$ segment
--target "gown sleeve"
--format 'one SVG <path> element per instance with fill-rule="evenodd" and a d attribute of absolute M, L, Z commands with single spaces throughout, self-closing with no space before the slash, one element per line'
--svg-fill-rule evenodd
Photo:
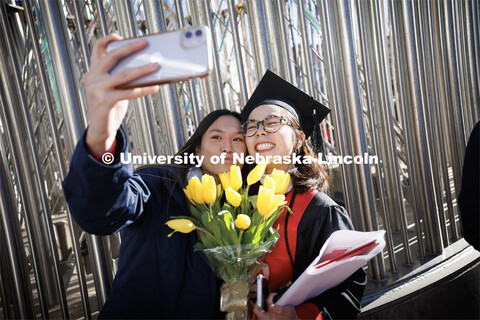
<path fill-rule="evenodd" d="M 150 192 L 145 183 L 138 175 L 133 173 L 133 163 L 125 164 L 120 161 L 120 153 L 128 153 L 128 142 L 126 133 L 122 124 L 116 136 L 117 144 L 114 163 L 107 165 L 97 160 L 88 152 L 85 140 L 86 131 L 79 141 L 74 152 L 68 174 L 63 183 L 64 193 L 70 208 L 70 212 L 78 224 L 87 232 L 98 235 L 107 235 L 114 234 L 137 220 L 143 213 L 147 202 L 150 197 Z"/>
<path fill-rule="evenodd" d="M 297 250 L 294 274 L 294 281 L 303 272 L 318 255 L 321 248 L 325 242 L 334 231 L 341 230 L 353 230 L 353 226 L 345 209 L 338 205 L 322 205 L 320 206 L 313 204 L 314 209 L 309 205 L 304 215 L 302 223 L 299 227 L 297 238 Z M 366 283 L 367 277 L 362 267 L 342 283 L 305 302 L 316 304 L 324 319 L 356 319 L 361 310 L 361 301 Z"/>

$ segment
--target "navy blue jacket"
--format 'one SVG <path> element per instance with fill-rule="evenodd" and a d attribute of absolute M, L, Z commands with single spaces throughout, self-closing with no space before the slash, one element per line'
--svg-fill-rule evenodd
<path fill-rule="evenodd" d="M 63 183 L 65 195 L 74 218 L 85 231 L 98 235 L 109 235 L 122 230 L 122 240 L 119 259 L 119 267 L 110 294 L 100 313 L 100 318 L 213 318 L 219 316 L 218 289 L 217 278 L 204 261 L 200 252 L 193 252 L 193 246 L 198 240 L 195 232 L 188 234 L 176 233 L 170 238 L 166 237 L 172 230 L 164 224 L 170 216 L 189 215 L 187 203 L 180 185 L 176 168 L 158 166 L 142 169 L 133 174 L 133 164 L 123 164 L 118 161 L 119 152 L 129 152 L 126 134 L 122 126 L 117 135 L 117 148 L 116 161 L 108 166 L 94 159 L 87 151 L 85 143 L 85 134 L 79 142 L 74 153 L 68 175 Z"/>

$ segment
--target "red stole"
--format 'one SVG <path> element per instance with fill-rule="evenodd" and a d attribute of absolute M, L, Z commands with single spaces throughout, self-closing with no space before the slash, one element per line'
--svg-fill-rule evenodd
<path fill-rule="evenodd" d="M 274 228 L 279 228 L 280 238 L 271 253 L 267 254 L 264 261 L 269 267 L 269 276 L 270 292 L 276 292 L 281 288 L 289 283 L 292 279 L 293 273 L 293 269 L 287 250 L 285 238 L 285 223 L 288 211 L 285 208 L 284 211 L 274 224 Z M 310 190 L 304 193 L 296 195 L 292 209 L 293 215 L 289 215 L 288 222 L 288 242 L 292 258 L 295 259 L 297 239 L 297 229 L 304 212 L 313 197 L 319 190 Z M 289 207 L 293 193 L 293 189 L 286 195 Z"/>

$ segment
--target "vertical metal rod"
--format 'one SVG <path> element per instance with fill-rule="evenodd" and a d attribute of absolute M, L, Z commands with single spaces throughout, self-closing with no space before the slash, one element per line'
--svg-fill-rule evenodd
<path fill-rule="evenodd" d="M 457 50 L 455 46 L 455 34 L 452 9 L 452 3 L 449 1 L 442 1 L 444 17 L 442 17 L 445 23 L 446 37 L 445 41 L 449 79 L 450 103 L 449 112 L 451 112 L 452 120 L 450 126 L 453 137 L 453 151 L 452 149 L 454 178 L 457 192 L 461 189 L 457 188 L 457 187 L 461 186 L 461 170 L 463 163 L 463 155 L 466 145 L 466 138 L 462 127 L 464 123 L 462 115 L 459 84 L 458 73 L 458 68 L 455 57 Z"/>
<path fill-rule="evenodd" d="M 32 202 L 25 200 L 34 198 L 32 187 L 32 183 L 27 179 L 31 177 L 27 173 L 29 171 L 24 150 L 21 147 L 24 142 L 22 138 L 22 134 L 18 125 L 12 125 L 17 121 L 10 119 L 15 116 L 13 115 L 11 105 L 18 105 L 16 97 L 13 95 L 15 90 L 11 85 L 14 82 L 8 78 L 8 74 L 14 74 L 4 66 L 4 60 L 0 58 L 0 74 L 5 80 L 5 99 L 3 96 L 3 89 L 0 89 L 0 105 L 4 106 L 0 111 L 0 119 L 3 119 L 3 128 L 8 134 L 6 135 L 8 145 L 11 151 L 12 170 L 17 179 L 18 194 L 25 218 L 25 226 L 28 240 L 31 246 L 31 254 L 34 271 L 41 314 L 45 318 L 49 319 L 48 306 L 54 299 L 51 286 L 50 276 L 44 247 L 42 235 L 40 229 L 37 215 L 28 213 L 37 211 Z M 4 149 L 0 153 L 6 155 L 7 151 Z M 0 45 L 7 50 L 3 43 L 0 42 Z M 6 30 L 3 24 L 0 29 Z M 1 144 L 2 148 L 7 148 Z"/>
<path fill-rule="evenodd" d="M 471 75 L 474 80 L 473 90 L 475 94 L 476 99 L 474 105 L 474 119 L 480 119 L 480 93 L 478 89 L 480 86 L 480 55 L 477 53 L 480 52 L 480 31 L 478 27 L 477 27 L 480 23 L 480 3 L 474 0 L 470 0 L 470 11 L 471 21 L 470 25 L 472 30 L 471 32 L 472 36 L 472 49 L 470 52 L 470 56 L 473 62 L 473 66 L 470 70 Z"/>
<path fill-rule="evenodd" d="M 438 41 L 437 46 L 438 56 L 441 63 L 437 64 L 437 67 L 440 73 L 441 85 L 439 92 L 441 95 L 441 101 L 443 106 L 440 110 L 441 119 L 443 119 L 441 125 L 444 128 L 451 128 L 453 120 L 451 102 L 453 98 L 451 96 L 451 91 L 449 86 L 450 82 L 449 76 L 447 56 L 445 53 L 446 47 L 445 41 L 447 41 L 446 36 L 446 30 L 445 21 L 443 17 L 444 8 L 442 3 L 436 2 L 435 5 L 436 12 L 435 17 L 438 25 L 436 34 L 437 34 Z M 454 165 L 455 167 L 455 152 L 454 133 L 445 135 L 444 134 L 445 150 L 448 166 L 452 168 L 453 173 L 455 174 Z M 460 181 L 457 179 L 453 179 L 454 187 L 456 194 L 461 186 L 456 184 Z M 448 185 L 450 189 L 450 179 L 448 174 Z"/>
<path fill-rule="evenodd" d="M 460 127 L 464 130 L 465 139 L 468 140 L 468 135 L 467 130 L 470 130 L 473 122 L 470 118 L 469 105 L 469 91 L 468 78 L 465 74 L 466 72 L 465 57 L 465 52 L 464 29 L 463 25 L 466 19 L 463 8 L 462 8 L 465 1 L 454 1 L 452 4 L 453 19 L 454 25 L 456 46 L 458 50 L 456 56 L 459 79 L 459 86 L 464 90 L 460 90 L 460 96 L 462 116 L 463 122 Z"/>
<path fill-rule="evenodd" d="M 83 55 L 83 64 L 84 70 L 88 70 L 89 68 L 89 58 L 90 54 L 88 48 L 85 32 L 84 27 L 83 19 L 78 1 L 73 1 L 75 19 L 76 21 L 76 26 L 77 26 L 76 30 L 78 34 L 81 48 L 81 51 Z"/>
<path fill-rule="evenodd" d="M 164 114 L 165 122 L 169 132 L 168 137 L 167 137 L 170 149 L 170 154 L 174 154 L 182 146 L 185 139 L 188 136 L 185 121 L 182 121 L 182 116 L 185 112 L 178 103 L 175 92 L 175 84 L 160 85 L 160 93 L 162 104 L 162 110 Z M 144 0 L 146 18 L 149 32 L 154 33 L 165 31 L 162 3 L 158 1 L 150 0 Z M 156 106 L 157 111 L 161 109 Z"/>
<path fill-rule="evenodd" d="M 256 67 L 256 73 L 257 79 L 261 78 L 267 69 L 273 69 L 271 56 L 268 47 L 269 40 L 267 36 L 266 17 L 264 7 L 264 1 L 246 1 L 247 8 L 247 12 L 249 19 L 252 40 L 254 47 L 254 56 Z"/>
<path fill-rule="evenodd" d="M 82 112 L 76 90 L 72 84 L 75 82 L 68 50 L 67 28 L 64 24 L 65 19 L 62 19 L 62 13 L 56 1 L 46 1 L 40 3 L 42 11 L 45 16 L 45 20 L 47 35 L 53 60 L 57 62 L 54 66 L 54 71 L 62 103 L 62 108 L 65 118 L 65 125 L 67 129 L 68 139 L 68 146 L 71 150 L 70 154 L 73 154 L 73 149 L 82 134 L 85 124 L 82 124 L 79 116 Z M 109 279 L 109 274 L 105 257 L 101 255 L 92 255 L 91 259 L 97 292 L 97 299 L 99 299 L 99 306 L 103 305 L 105 301 L 109 287 L 104 279 Z M 89 247 L 91 252 L 95 253 L 103 251 L 103 245 L 100 237 L 89 235 L 87 237 Z"/>
<path fill-rule="evenodd" d="M 377 2 L 370 2 L 371 17 L 370 22 L 372 27 L 378 26 L 375 33 L 377 48 L 373 50 L 371 54 L 375 53 L 378 57 L 378 64 L 382 68 L 375 68 L 379 73 L 377 75 L 379 84 L 383 83 L 383 90 L 379 90 L 380 86 L 375 86 L 375 90 L 379 92 L 380 98 L 376 100 L 389 107 L 383 108 L 375 108 L 380 114 L 379 118 L 381 123 L 385 124 L 385 131 L 383 138 L 382 148 L 385 153 L 385 160 L 387 165 L 386 176 L 386 186 L 389 195 L 388 208 L 384 208 L 390 212 L 385 214 L 387 218 L 391 212 L 400 217 L 400 227 L 404 248 L 406 261 L 410 266 L 412 263 L 412 258 L 411 249 L 408 241 L 407 216 L 401 182 L 399 160 L 396 154 L 395 129 L 391 111 L 393 109 L 392 76 L 389 71 L 394 68 L 390 64 L 386 37 L 387 21 L 385 15 L 386 14 L 384 4 Z M 392 269 L 396 271 L 396 258 L 392 258 Z M 390 218 L 386 223 L 390 223 Z M 391 254 L 395 254 L 394 249 Z M 378 21 L 381 23 L 374 23 Z"/>
<path fill-rule="evenodd" d="M 477 89 L 480 87 L 479 79 L 480 75 L 478 73 L 480 72 L 479 68 L 480 60 L 477 49 L 480 49 L 478 46 L 479 37 L 478 16 L 479 12 L 475 10 L 475 2 L 478 6 L 478 1 L 469 0 L 466 5 L 467 11 L 467 38 L 468 50 L 467 57 L 469 66 L 468 67 L 471 85 L 470 89 L 472 92 L 472 97 L 471 104 L 473 121 L 480 119 L 480 90 Z"/>
<path fill-rule="evenodd" d="M 468 56 L 469 44 L 469 30 L 468 26 L 469 20 L 468 9 L 468 5 L 467 1 L 463 1 L 458 4 L 459 10 L 459 19 L 461 24 L 462 46 L 463 59 L 462 60 L 464 81 L 466 98 L 465 101 L 465 112 L 467 115 L 468 123 L 466 123 L 465 128 L 470 132 L 473 128 L 474 123 L 477 122 L 473 119 L 473 115 L 472 100 L 473 100 L 471 87 L 471 80 L 469 74 L 469 60 Z M 468 136 L 465 137 L 468 139 Z"/>
<path fill-rule="evenodd" d="M 378 178 L 380 182 L 379 196 L 383 209 L 389 255 L 393 272 L 397 269 L 392 234 L 392 227 L 390 221 L 390 213 L 400 214 L 402 220 L 401 229 L 403 234 L 405 250 L 407 261 L 411 264 L 411 256 L 406 228 L 407 224 L 400 179 L 398 175 L 398 164 L 394 155 L 395 145 L 393 127 L 390 114 L 392 98 L 390 88 L 391 79 L 387 73 L 389 69 L 385 47 L 383 29 L 385 21 L 382 10 L 372 2 L 367 3 L 359 1 L 357 6 L 361 19 L 360 33 L 361 39 L 359 43 L 364 49 L 362 56 L 365 60 L 366 84 L 372 119 L 372 127 L 374 138 L 375 150 L 380 156 L 382 160 L 378 167 Z"/>
<path fill-rule="evenodd" d="M 427 242 L 430 252 L 435 253 L 439 253 L 443 250 L 442 243 L 442 236 L 440 232 L 435 194 L 432 178 L 432 173 L 430 153 L 431 147 L 427 137 L 428 133 L 425 121 L 425 103 L 423 100 L 425 93 L 421 77 L 421 70 L 418 59 L 416 30 L 413 6 L 413 2 L 406 2 L 401 4 L 403 5 L 403 18 L 405 22 L 405 36 L 407 48 L 408 72 L 408 76 L 410 88 L 412 95 L 412 103 L 409 107 L 409 116 L 416 131 L 416 155 L 420 165 L 415 168 L 419 170 L 420 176 L 417 182 L 420 187 L 421 193 L 419 194 L 424 204 L 424 210 L 425 227 Z"/>
<path fill-rule="evenodd" d="M 15 29 L 12 35 L 15 37 L 15 41 L 17 44 L 19 50 L 17 53 L 20 57 L 25 51 L 25 43 L 26 45 L 25 36 L 25 32 L 20 15 L 18 12 L 14 12 L 16 13 L 11 14 L 11 16 L 13 20 L 13 26 L 11 27 L 15 27 Z M 15 0 L 7 0 L 10 4 L 11 5 L 15 7 L 17 6 L 15 2 Z"/>
<path fill-rule="evenodd" d="M 360 92 L 359 92 L 357 67 L 355 56 L 354 41 L 352 31 L 352 15 L 349 1 L 324 2 L 325 11 L 333 12 L 333 17 L 323 17 L 325 37 L 330 43 L 330 50 L 326 64 L 330 69 L 330 75 L 337 74 L 341 76 L 330 82 L 329 89 L 333 91 L 328 95 L 334 97 L 333 104 L 339 109 L 336 113 L 336 127 L 345 133 L 346 139 L 341 135 L 340 139 L 344 139 L 340 147 L 343 155 L 363 154 L 369 152 L 366 140 Z M 376 230 L 376 222 L 372 217 L 376 212 L 371 172 L 368 164 L 355 166 L 343 166 L 346 189 L 345 187 L 349 213 L 354 214 L 355 221 L 363 221 L 364 230 Z M 371 264 L 371 275 L 376 279 L 380 279 L 380 258 L 375 258 Z M 328 23 L 334 23 L 334 28 L 324 26 Z M 346 119 L 339 119 L 340 115 L 345 115 Z M 343 59 L 344 63 L 339 63 L 337 59 Z M 358 190 L 363 190 L 359 194 Z"/>
<path fill-rule="evenodd" d="M 187 81 L 190 100 L 192 104 L 193 122 L 195 127 L 197 127 L 200 122 L 199 109 L 198 111 L 199 108 L 196 97 L 196 93 L 194 83 L 197 80 L 189 80 Z M 185 24 L 183 14 L 183 8 L 182 4 L 180 0 L 175 0 L 175 5 L 178 18 L 178 21 L 180 28 L 184 28 Z"/>
<path fill-rule="evenodd" d="M 330 102 L 332 106 L 331 115 L 336 129 L 338 149 L 342 152 L 350 147 L 346 138 L 347 132 L 349 128 L 345 125 L 346 121 L 345 113 L 343 109 L 341 110 L 342 106 L 346 104 L 344 95 L 340 94 L 343 89 L 343 85 L 340 78 L 339 64 L 336 64 L 339 50 L 335 44 L 339 42 L 335 32 L 335 27 L 333 24 L 332 11 L 333 9 L 329 2 L 320 2 L 320 12 L 321 10 L 320 18 L 325 41 L 326 41 L 325 64 L 328 70 L 326 73 L 328 79 L 327 84 L 327 89 Z M 350 180 L 353 176 L 348 169 L 347 166 L 341 165 L 343 188 L 345 191 L 345 204 L 347 208 L 352 208 L 358 205 L 352 202 L 356 199 L 348 195 L 348 188 Z M 359 216 L 355 216 L 353 220 L 356 225 L 361 225 L 355 220 Z"/>
<path fill-rule="evenodd" d="M 289 60 L 289 51 L 287 37 L 287 32 L 285 28 L 285 23 L 283 9 L 284 1 L 268 0 L 264 1 L 265 9 L 265 15 L 270 18 L 265 20 L 269 42 L 269 51 L 271 52 L 272 62 L 272 67 L 275 72 L 289 81 L 293 81 L 291 74 L 289 66 L 288 68 Z"/>
<path fill-rule="evenodd" d="M 92 272 L 93 274 L 97 300 L 99 308 L 104 304 L 110 291 L 111 285 L 111 278 L 112 270 L 108 270 L 110 265 L 107 261 L 105 254 L 101 254 L 104 252 L 104 245 L 102 237 L 93 235 L 86 233 L 86 239 L 89 252 L 89 259 L 93 268 Z M 94 0 L 97 7 L 97 15 L 99 22 L 101 34 L 104 36 L 108 34 L 108 30 L 106 22 L 103 0 Z M 90 56 L 87 52 L 89 50 L 83 49 L 85 56 L 84 58 L 86 65 L 85 71 L 90 68 Z M 83 31 L 83 23 L 78 22 L 78 24 Z M 82 42 L 82 46 L 87 46 Z"/>
<path fill-rule="evenodd" d="M 422 206 L 416 194 L 417 187 L 416 183 L 417 179 L 417 174 L 414 168 L 416 164 L 414 157 L 414 134 L 408 119 L 409 113 L 404 106 L 409 105 L 409 94 L 407 85 L 408 83 L 405 77 L 407 67 L 406 50 L 405 40 L 403 36 L 404 32 L 404 25 L 402 15 L 402 9 L 399 2 L 394 2 L 389 6 L 390 12 L 390 18 L 393 22 L 392 25 L 392 40 L 393 48 L 392 52 L 397 53 L 395 61 L 396 64 L 397 76 L 396 82 L 398 90 L 396 97 L 402 113 L 402 124 L 407 153 L 407 160 L 409 179 L 410 204 L 414 215 L 418 246 L 420 258 L 425 257 L 425 249 L 420 219 L 420 214 Z"/>
<path fill-rule="evenodd" d="M 63 180 L 67 171 L 63 156 L 62 158 L 63 153 L 57 130 L 56 131 L 57 126 L 55 122 L 54 108 L 52 105 L 52 100 L 47 89 L 46 85 L 48 82 L 47 77 L 41 63 L 42 58 L 39 46 L 40 41 L 38 40 L 36 35 L 35 26 L 31 12 L 32 8 L 28 0 L 24 2 L 25 10 L 25 16 L 28 27 L 31 31 L 32 37 L 32 42 L 36 65 L 40 80 L 40 85 L 42 93 L 45 98 L 46 107 L 48 114 L 49 124 L 52 129 L 53 143 L 55 150 L 56 161 L 59 167 L 59 174 L 60 180 Z M 91 318 L 90 306 L 89 305 L 88 293 L 85 276 L 83 272 L 82 258 L 80 254 L 80 250 L 78 240 L 79 238 L 75 224 L 67 207 L 67 218 L 69 222 L 69 227 L 72 238 L 73 253 L 74 253 L 82 304 L 84 315 L 87 319 Z M 82 27 L 79 27 L 80 37 L 82 46 L 86 51 L 85 36 Z M 78 13 L 78 3 L 75 2 L 77 8 L 76 13 Z M 85 64 L 88 59 L 84 59 Z M 81 22 L 81 20 L 77 20 L 77 22 Z M 89 56 L 85 53 L 85 57 Z"/>
<path fill-rule="evenodd" d="M 3 311 L 3 319 L 15 318 L 15 315 L 11 314 L 10 309 L 10 304 L 6 301 L 7 297 L 7 293 L 5 287 L 6 287 L 4 279 L 8 278 L 8 276 L 2 276 L 2 274 L 6 274 L 2 271 L 2 261 L 0 261 L 0 294 L 1 308 Z M 1 251 L 1 246 L 0 248 L 0 254 L 4 255 L 3 251 Z"/>
<path fill-rule="evenodd" d="M 22 257 L 25 253 L 23 247 L 23 241 L 21 233 L 15 231 L 19 230 L 14 221 L 17 214 L 15 207 L 9 200 L 11 198 L 7 189 L 8 165 L 4 162 L 8 161 L 5 154 L 2 153 L 4 157 L 0 158 L 0 240 L 3 240 L 0 247 L 2 254 L 2 263 L 5 267 L 5 278 L 8 282 L 13 293 L 8 302 L 13 306 L 13 314 L 10 315 L 11 318 L 21 318 L 23 319 L 35 317 L 35 309 L 31 292 L 29 275 L 25 263 L 25 258 L 22 268 Z M 1 298 L 5 306 L 7 301 L 6 296 Z M 8 306 L 5 313 L 10 313 Z"/>
<path fill-rule="evenodd" d="M 107 27 L 105 14 L 104 9 L 103 0 L 94 0 L 97 7 L 97 11 L 100 28 L 103 36 L 104 36 L 108 34 L 108 29 Z M 89 57 L 89 54 L 88 56 L 85 57 Z"/>
<path fill-rule="evenodd" d="M 289 67 L 290 63 L 290 51 L 288 39 L 287 33 L 288 34 L 285 22 L 285 20 L 284 3 L 282 2 L 277 1 L 277 6 L 279 18 L 279 24 L 281 28 L 282 32 L 282 42 L 281 42 L 285 53 L 283 59 L 286 66 L 287 72 L 286 70 L 287 79 L 291 82 L 294 80 L 291 68 Z"/>
<path fill-rule="evenodd" d="M 131 106 L 133 103 L 133 111 L 139 124 L 140 125 L 136 127 L 141 131 L 138 135 L 139 139 L 138 143 L 141 143 L 141 147 L 137 147 L 137 150 L 140 150 L 149 154 L 155 154 L 155 147 L 151 137 L 155 136 L 152 127 L 152 121 L 147 107 L 146 98 L 131 100 Z M 127 0 L 123 1 L 114 1 L 113 3 L 116 13 L 117 22 L 121 35 L 128 38 L 137 36 L 137 27 L 131 0 Z"/>
<path fill-rule="evenodd" d="M 424 111 L 422 116 L 425 126 L 426 142 L 429 146 L 428 154 L 442 154 L 438 143 L 442 135 L 437 132 L 436 117 L 438 106 L 436 99 L 434 87 L 435 86 L 434 69 L 431 64 L 432 60 L 431 55 L 432 49 L 428 32 L 430 24 L 430 15 L 427 14 L 425 6 L 426 2 L 417 2 L 413 4 L 413 15 L 418 31 L 417 45 L 419 58 L 418 61 L 419 75 L 422 91 L 422 103 Z M 444 167 L 441 156 L 437 157 L 431 157 L 430 164 L 432 169 L 431 174 L 426 173 L 426 177 L 427 181 L 431 181 L 432 188 L 435 192 L 426 196 L 433 200 L 436 206 L 434 211 L 430 211 L 430 215 L 433 223 L 438 219 L 438 230 L 442 236 L 442 243 L 443 247 L 447 247 L 449 243 L 445 215 L 442 184 L 442 168 Z M 427 148 L 424 144 L 421 148 Z"/>
<path fill-rule="evenodd" d="M 374 111 L 377 109 L 374 102 L 380 103 L 381 99 L 377 93 L 373 91 L 370 85 L 371 82 L 375 83 L 374 79 L 375 75 L 370 69 L 370 65 L 369 58 L 373 60 L 373 64 L 377 66 L 380 64 L 376 55 L 380 51 L 376 48 L 375 40 L 367 36 L 375 36 L 375 31 L 370 22 L 370 13 L 366 14 L 368 9 L 363 7 L 362 3 L 355 3 L 357 10 L 357 27 L 360 39 L 359 43 L 362 54 L 358 55 L 362 61 L 361 64 L 364 67 L 365 89 L 369 119 L 371 126 L 374 151 L 377 154 L 381 154 L 380 149 L 378 145 L 384 134 L 380 125 L 377 125 L 377 116 Z M 381 207 L 380 211 L 384 213 L 383 217 L 384 219 L 385 229 L 387 229 L 387 246 L 389 253 L 389 257 L 391 261 L 392 269 L 396 270 L 395 256 L 389 220 L 386 207 L 386 202 L 387 197 L 385 192 L 384 173 L 384 168 L 382 162 L 376 166 L 378 178 L 377 176 L 379 194 L 376 196 L 379 198 Z M 385 265 L 383 257 L 379 262 L 379 274 L 382 279 L 386 276 Z M 372 218 L 376 223 L 377 217 L 372 212 Z M 385 161 L 389 160 L 385 157 L 381 157 Z M 388 164 L 385 165 L 388 169 Z"/>
<path fill-rule="evenodd" d="M 426 27 L 426 35 L 429 52 L 428 67 L 425 71 L 427 79 L 431 78 L 430 92 L 428 94 L 433 101 L 430 105 L 431 125 L 430 125 L 433 135 L 432 142 L 435 147 L 435 154 L 440 155 L 432 160 L 436 166 L 434 171 L 438 174 L 437 185 L 437 191 L 441 224 L 442 233 L 445 248 L 449 243 L 449 239 L 445 217 L 444 205 L 446 205 L 450 218 L 450 226 L 452 233 L 452 238 L 457 239 L 458 235 L 453 208 L 448 169 L 445 140 L 441 138 L 443 136 L 442 115 L 441 109 L 445 107 L 440 87 L 442 79 L 439 73 L 440 70 L 437 55 L 437 47 L 435 21 L 435 16 L 431 3 L 419 3 L 426 6 L 423 16 L 428 18 L 424 20 L 428 25 Z M 446 202 L 443 201 L 443 195 L 444 191 Z"/>
<path fill-rule="evenodd" d="M 298 3 L 299 23 L 301 35 L 301 39 L 303 49 L 302 52 L 302 58 L 305 70 L 306 76 L 306 92 L 313 96 L 314 98 L 318 99 L 317 90 L 314 90 L 314 84 L 312 83 L 312 79 L 315 79 L 315 74 L 313 70 L 313 64 L 311 56 L 311 49 L 309 45 L 310 40 L 308 34 L 306 26 L 305 10 L 305 5 L 304 0 L 299 0 Z"/>
<path fill-rule="evenodd" d="M 215 33 L 215 27 L 213 24 L 211 16 L 212 12 L 210 5 L 210 1 L 206 1 L 201 4 L 200 1 L 191 0 L 189 1 L 191 10 L 190 14 L 194 22 L 193 25 L 206 25 L 210 28 L 211 32 L 214 54 L 214 67 L 213 65 L 214 70 L 210 76 L 205 79 L 199 80 L 202 85 L 203 97 L 206 101 L 203 105 L 206 113 L 218 109 L 224 109 L 226 105 L 223 93 L 223 85 L 221 81 L 220 68 L 218 54 L 218 48 Z"/>
<path fill-rule="evenodd" d="M 237 16 L 235 8 L 235 0 L 229 0 L 228 3 L 230 22 L 233 38 L 233 43 L 236 57 L 236 61 L 239 79 L 240 87 L 241 92 L 240 93 L 241 100 L 240 105 L 243 107 L 246 103 L 248 99 L 247 93 L 247 89 L 245 77 L 244 67 L 241 49 L 241 43 L 240 45 L 239 35 L 237 23 Z"/>
<path fill-rule="evenodd" d="M 53 232 L 53 228 L 46 196 L 44 181 L 35 146 L 35 140 L 33 135 L 31 123 L 29 117 L 29 111 L 25 99 L 22 83 L 20 78 L 21 72 L 17 62 L 14 59 L 14 55 L 12 51 L 11 37 L 8 33 L 5 38 L 9 45 L 9 51 L 7 54 L 11 59 L 12 70 L 14 73 L 14 80 L 15 92 L 17 92 L 21 104 L 20 109 L 21 116 L 18 113 L 12 112 L 13 115 L 17 114 L 19 118 L 18 120 L 25 125 L 25 132 L 27 141 L 30 141 L 25 150 L 30 156 L 28 158 L 33 160 L 33 169 L 36 173 L 33 178 L 33 183 L 36 188 L 39 188 L 40 199 L 40 207 L 43 225 L 46 230 L 47 246 L 52 259 L 49 263 L 53 263 L 54 280 L 59 300 L 60 307 L 64 318 L 69 318 L 68 311 L 68 306 L 66 298 L 66 293 L 63 287 L 63 283 L 59 268 L 59 264 L 58 253 L 56 249 L 55 236 Z M 35 210 L 30 213 L 35 216 Z M 3 7 L 0 11 L 4 14 Z M 5 25 L 3 30 L 7 30 Z"/>

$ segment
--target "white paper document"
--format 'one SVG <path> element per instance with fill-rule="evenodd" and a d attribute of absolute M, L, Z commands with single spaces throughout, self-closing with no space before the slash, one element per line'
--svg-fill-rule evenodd
<path fill-rule="evenodd" d="M 331 234 L 320 251 L 319 255 L 302 274 L 280 298 L 275 304 L 283 306 L 288 305 L 297 306 L 309 299 L 318 295 L 327 290 L 336 286 L 345 280 L 375 256 L 382 251 L 385 246 L 385 242 L 384 238 L 385 230 L 370 232 L 363 232 L 348 230 L 340 230 Z"/>

